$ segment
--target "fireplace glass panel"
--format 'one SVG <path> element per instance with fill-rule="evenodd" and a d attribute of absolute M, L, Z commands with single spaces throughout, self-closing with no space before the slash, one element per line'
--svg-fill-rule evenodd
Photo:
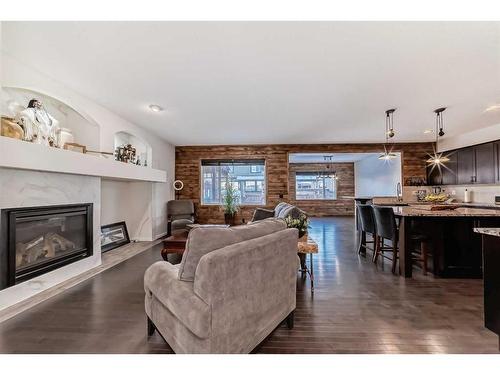
<path fill-rule="evenodd" d="M 80 213 L 67 214 L 39 217 L 21 218 L 17 219 L 15 232 L 16 244 L 16 271 L 20 271 L 34 267 L 58 258 L 63 257 L 82 250 L 86 245 L 86 218 L 84 214 Z"/>

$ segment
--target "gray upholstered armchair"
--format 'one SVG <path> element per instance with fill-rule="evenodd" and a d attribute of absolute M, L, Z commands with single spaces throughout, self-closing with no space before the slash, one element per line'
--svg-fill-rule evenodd
<path fill-rule="evenodd" d="M 191 200 L 172 200 L 167 202 L 167 216 L 168 220 L 167 225 L 167 235 L 170 236 L 172 232 L 178 230 L 185 229 L 188 224 L 193 224 L 195 221 L 195 216 L 194 205 Z"/>
<path fill-rule="evenodd" d="M 297 246 L 298 233 L 296 229 L 288 229 L 283 220 L 270 219 L 254 223 L 226 228 L 201 226 L 190 230 L 185 251 L 180 264 L 174 265 L 164 261 L 156 262 L 146 270 L 144 279 L 145 295 L 145 307 L 148 324 L 148 336 L 157 330 L 176 353 L 249 353 L 273 331 L 282 322 L 286 321 L 289 329 L 293 328 L 293 318 L 296 304 Z"/>

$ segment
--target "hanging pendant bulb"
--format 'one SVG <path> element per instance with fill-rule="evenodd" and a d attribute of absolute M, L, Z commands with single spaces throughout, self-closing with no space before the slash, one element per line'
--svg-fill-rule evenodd
<path fill-rule="evenodd" d="M 395 109 L 390 109 L 386 111 L 386 135 L 389 139 L 390 138 L 394 137 L 395 134 L 393 120 L 393 114 L 395 111 Z"/>
<path fill-rule="evenodd" d="M 397 155 L 391 152 L 392 148 L 388 150 L 389 143 L 389 139 L 394 137 L 395 133 L 393 119 L 393 115 L 396 109 L 393 108 L 385 111 L 386 116 L 385 119 L 385 136 L 384 153 L 377 157 L 381 160 L 385 160 L 388 161 L 397 157 Z"/>
<path fill-rule="evenodd" d="M 378 159 L 383 160 L 391 160 L 397 157 L 397 155 L 389 150 L 387 148 L 385 144 L 384 146 L 384 153 L 381 154 L 378 158 Z"/>
<path fill-rule="evenodd" d="M 436 114 L 436 134 L 440 136 L 441 137 L 445 135 L 444 128 L 443 113 L 446 108 L 447 107 L 441 107 L 443 108 L 439 108 L 434 111 Z"/>
<path fill-rule="evenodd" d="M 435 127 L 436 127 L 435 133 L 436 137 L 435 142 L 435 147 L 434 154 L 429 156 L 431 157 L 426 162 L 432 165 L 439 167 L 445 163 L 450 161 L 449 157 L 448 157 L 442 153 L 437 153 L 438 145 L 439 138 L 445 135 L 444 128 L 443 113 L 446 109 L 446 107 L 442 107 L 433 111 L 436 115 L 436 123 Z"/>

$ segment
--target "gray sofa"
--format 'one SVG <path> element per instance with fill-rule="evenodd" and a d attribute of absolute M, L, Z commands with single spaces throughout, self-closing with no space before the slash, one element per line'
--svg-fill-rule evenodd
<path fill-rule="evenodd" d="M 273 217 L 276 218 L 285 219 L 288 215 L 295 219 L 300 217 L 302 215 L 307 215 L 306 213 L 297 207 L 285 202 L 279 202 L 274 209 L 275 210 L 270 210 L 262 208 L 257 208 L 254 212 L 252 219 L 252 223 L 253 222 Z"/>
<path fill-rule="evenodd" d="M 144 276 L 145 293 L 145 307 L 148 320 L 148 334 L 158 331 L 176 353 L 249 353 L 285 319 L 289 327 L 293 328 L 293 313 L 296 303 L 297 242 L 298 234 L 296 229 L 287 229 L 283 220 L 269 219 L 264 221 L 229 228 L 207 227 L 194 228 L 190 232 L 181 264 L 175 265 L 162 261 L 155 263 L 148 268 Z"/>

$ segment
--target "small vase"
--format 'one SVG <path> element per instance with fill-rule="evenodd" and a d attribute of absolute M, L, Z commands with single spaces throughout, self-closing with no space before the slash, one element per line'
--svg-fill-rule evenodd
<path fill-rule="evenodd" d="M 307 242 L 308 240 L 308 236 L 307 232 L 303 234 L 302 235 L 301 237 L 300 234 L 301 234 L 299 231 L 299 241 L 302 242 Z"/>

